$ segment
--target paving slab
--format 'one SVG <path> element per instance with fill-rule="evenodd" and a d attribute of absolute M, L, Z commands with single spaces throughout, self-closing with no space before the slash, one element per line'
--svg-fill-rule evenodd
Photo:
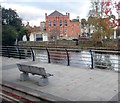
<path fill-rule="evenodd" d="M 32 90 L 34 90 L 38 92 L 42 92 L 46 94 L 50 94 L 57 97 L 63 98 L 67 100 L 74 101 L 110 101 L 115 96 L 114 100 L 118 101 L 118 97 L 116 96 L 118 93 L 118 73 L 110 70 L 91 69 L 89 69 L 74 67 L 67 66 L 55 64 L 41 63 L 43 62 L 37 61 L 33 62 L 30 60 L 20 59 L 22 60 L 10 58 L 5 57 L 3 58 L 2 59 L 2 72 L 2 77 L 3 81 L 7 81 L 18 85 L 22 87 L 28 88 Z M 17 63 L 21 63 L 31 65 L 33 66 L 44 67 L 47 73 L 50 73 L 54 75 L 54 76 L 49 77 L 49 85 L 42 87 L 38 85 L 38 82 L 40 78 L 40 76 L 34 75 L 34 76 L 30 74 L 30 80 L 26 81 L 20 81 L 20 72 L 17 67 L 16 64 Z"/>

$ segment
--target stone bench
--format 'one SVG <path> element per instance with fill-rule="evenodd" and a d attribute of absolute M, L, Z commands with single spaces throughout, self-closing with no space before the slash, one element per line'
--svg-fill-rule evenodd
<path fill-rule="evenodd" d="M 38 84 L 41 86 L 43 86 L 48 85 L 49 81 L 48 83 L 48 77 L 50 76 L 54 76 L 52 74 L 46 73 L 45 69 L 43 67 L 39 67 L 33 66 L 22 64 L 17 64 L 18 68 L 22 73 L 20 75 L 20 80 L 23 81 L 29 80 L 29 73 L 31 73 L 33 75 L 39 75 L 43 77 L 41 78 L 40 79 Z"/>

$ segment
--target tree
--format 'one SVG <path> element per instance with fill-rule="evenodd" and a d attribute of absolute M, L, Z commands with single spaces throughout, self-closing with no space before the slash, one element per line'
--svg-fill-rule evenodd
<path fill-rule="evenodd" d="M 97 31 L 101 32 L 102 36 L 101 34 L 102 38 L 106 37 L 109 38 L 112 36 L 113 32 L 113 28 L 115 27 L 114 23 L 111 22 L 109 17 L 105 18 L 101 18 L 93 17 L 92 18 L 91 20 L 88 20 L 90 24 L 94 25 L 96 30 Z"/>
<path fill-rule="evenodd" d="M 116 36 L 119 37 L 120 37 L 120 27 L 118 28 L 117 28 L 116 32 Z"/>
<path fill-rule="evenodd" d="M 28 34 L 29 34 L 27 29 L 23 26 L 22 26 L 19 32 L 18 38 L 17 36 L 18 41 L 22 41 L 23 36 L 26 35 L 27 39 L 27 41 L 29 41 L 29 37 Z"/>
<path fill-rule="evenodd" d="M 8 9 L 2 8 L 2 45 L 14 45 L 14 44 L 16 40 L 16 39 L 21 40 L 20 38 L 22 38 L 23 34 L 24 34 L 28 33 L 24 31 L 26 31 L 24 26 L 22 24 L 22 20 L 14 10 L 10 9 Z"/>
<path fill-rule="evenodd" d="M 83 29 L 87 24 L 87 23 L 86 19 L 81 19 L 81 25 Z"/>
<path fill-rule="evenodd" d="M 3 28 L 2 31 L 2 45 L 13 45 L 15 41 L 18 34 L 17 33 L 16 29 L 14 27 L 7 25 L 3 25 L 2 28 Z"/>
<path fill-rule="evenodd" d="M 102 46 L 101 37 L 101 32 L 97 31 L 92 34 L 92 39 L 94 43 L 94 46 Z"/>
<path fill-rule="evenodd" d="M 82 37 L 86 29 L 87 23 L 86 19 L 82 18 L 84 19 L 81 19 L 81 29 L 83 30 L 82 33 Z"/>
<path fill-rule="evenodd" d="M 97 36 L 101 38 L 101 40 L 105 38 L 105 37 L 109 39 L 112 35 L 114 31 L 114 27 L 116 27 L 116 23 L 115 25 L 116 19 L 114 15 L 113 15 L 110 6 L 111 8 L 112 2 L 109 1 L 111 0 L 105 1 L 104 0 L 101 2 L 98 0 L 94 2 L 92 2 L 93 7 L 91 11 L 90 9 L 91 12 L 89 13 L 88 24 L 94 26 L 95 30 L 95 32 L 93 34 L 95 33 L 96 35 L 100 35 L 102 36 Z M 95 12 L 92 12 L 93 11 Z"/>

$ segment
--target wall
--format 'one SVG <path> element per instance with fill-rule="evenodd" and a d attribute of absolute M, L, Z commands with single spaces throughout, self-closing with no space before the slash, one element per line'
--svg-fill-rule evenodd
<path fill-rule="evenodd" d="M 30 36 L 30 41 L 36 41 L 37 36 L 38 37 L 42 38 L 43 39 L 39 41 L 48 41 L 48 37 L 47 33 L 39 32 L 33 32 L 35 33 L 31 33 Z M 38 36 L 39 35 L 41 36 Z"/>
<path fill-rule="evenodd" d="M 62 36 L 60 37 L 73 38 L 78 37 L 79 34 L 80 36 L 80 22 L 71 22 L 69 16 L 70 15 L 58 16 L 59 17 L 53 16 L 47 16 L 46 14 L 46 31 L 49 35 L 50 36 L 55 35 L 56 36 L 60 36 L 58 37 Z M 64 21 L 66 20 L 67 22 L 67 26 L 64 25 Z M 56 22 L 56 26 L 53 25 L 54 19 Z M 60 26 L 60 20 L 62 20 L 62 26 Z M 51 26 L 49 26 L 48 22 L 51 21 Z M 73 26 L 73 32 L 71 32 L 72 30 L 72 24 Z"/>

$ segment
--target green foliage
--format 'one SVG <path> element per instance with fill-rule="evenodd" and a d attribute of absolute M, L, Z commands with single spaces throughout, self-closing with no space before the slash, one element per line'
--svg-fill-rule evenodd
<path fill-rule="evenodd" d="M 73 22 L 79 22 L 79 19 L 72 19 L 74 20 L 70 20 Z"/>
<path fill-rule="evenodd" d="M 101 36 L 101 32 L 99 31 L 97 31 L 92 34 L 92 39 L 94 46 L 102 46 Z"/>
<path fill-rule="evenodd" d="M 22 41 L 22 37 L 25 35 L 28 37 L 28 30 L 24 27 L 22 26 L 19 32 L 18 39 L 18 41 Z M 29 39 L 27 37 L 27 41 L 29 41 Z"/>
<path fill-rule="evenodd" d="M 17 33 L 16 29 L 13 27 L 8 25 L 4 25 L 1 27 L 5 29 L 2 29 L 2 45 L 13 45 L 15 41 L 18 34 Z"/>
<path fill-rule="evenodd" d="M 113 32 L 114 25 L 111 23 L 110 25 L 110 18 L 109 17 L 107 18 L 103 18 L 93 17 L 89 17 L 88 20 L 88 24 L 94 26 L 96 30 L 97 33 L 98 31 L 101 36 L 101 39 L 106 37 L 109 38 L 112 36 Z M 99 34 L 94 33 L 97 35 Z M 113 15 L 112 17 L 114 17 Z"/>
<path fill-rule="evenodd" d="M 25 34 L 27 33 L 25 28 L 22 24 L 22 19 L 20 18 L 19 17 L 17 13 L 13 10 L 12 9 L 8 9 L 2 8 L 2 45 L 14 45 L 16 39 L 21 40 L 23 35 L 27 35 Z"/>

